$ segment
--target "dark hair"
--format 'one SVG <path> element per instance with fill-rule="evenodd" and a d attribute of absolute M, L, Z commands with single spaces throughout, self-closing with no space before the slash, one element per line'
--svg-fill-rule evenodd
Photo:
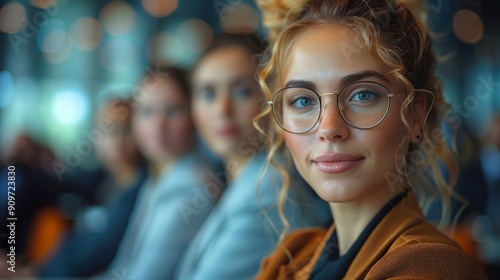
<path fill-rule="evenodd" d="M 157 66 L 151 65 L 148 69 L 144 74 L 141 80 L 143 83 L 146 79 L 153 78 L 153 79 L 160 78 L 165 79 L 169 78 L 177 84 L 187 99 L 188 102 L 190 102 L 191 97 L 190 93 L 191 89 L 188 77 L 188 73 L 183 69 L 171 66 L 163 66 L 155 65 Z"/>

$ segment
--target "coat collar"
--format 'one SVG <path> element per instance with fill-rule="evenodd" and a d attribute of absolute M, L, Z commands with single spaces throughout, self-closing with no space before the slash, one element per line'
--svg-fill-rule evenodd
<path fill-rule="evenodd" d="M 364 243 L 357 255 L 350 266 L 345 276 L 346 279 L 361 279 L 381 257 L 386 254 L 390 247 L 401 234 L 408 229 L 426 220 L 418 204 L 416 197 L 410 192 L 407 196 L 392 209 L 380 222 Z M 296 279 L 307 279 L 314 268 L 327 242 L 335 227 L 334 223 L 325 234 L 322 240 L 314 254 L 306 264 L 290 268 L 291 272 L 295 275 Z"/>
<path fill-rule="evenodd" d="M 420 208 L 417 200 L 413 193 L 409 193 L 405 199 L 404 199 L 385 216 L 370 235 L 356 257 L 345 275 L 346 279 L 357 279 L 362 278 L 381 257 L 386 254 L 389 249 L 394 242 L 399 237 L 408 229 L 420 223 L 425 222 L 425 217 Z"/>

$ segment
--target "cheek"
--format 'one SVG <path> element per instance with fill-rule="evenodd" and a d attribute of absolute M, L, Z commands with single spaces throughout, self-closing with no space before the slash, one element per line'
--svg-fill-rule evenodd
<path fill-rule="evenodd" d="M 193 114 L 192 112 L 193 117 L 193 121 L 195 122 L 197 128 L 202 132 L 204 131 L 202 130 L 209 130 L 210 120 L 212 119 L 210 116 L 211 114 L 209 109 L 208 106 L 197 105 L 195 104 L 192 109 L 193 109 Z"/>
<path fill-rule="evenodd" d="M 134 143 L 132 135 L 128 134 L 127 133 L 126 139 L 123 146 L 126 151 L 130 153 L 134 153 L 135 151 L 135 143 Z"/>
<path fill-rule="evenodd" d="M 145 122 L 141 120 L 135 120 L 133 124 L 133 136 L 138 145 L 143 146 L 146 141 L 147 143 L 147 139 L 151 137 L 148 132 L 149 131 L 147 122 Z"/>
<path fill-rule="evenodd" d="M 172 128 L 170 130 L 170 137 L 175 138 L 182 143 L 183 142 L 187 142 L 193 135 L 193 125 L 190 118 L 186 117 L 176 121 L 171 125 L 168 127 Z"/>
<path fill-rule="evenodd" d="M 387 119 L 372 131 L 366 131 L 371 133 L 371 136 L 365 133 L 364 137 L 358 139 L 365 139 L 363 142 L 377 162 L 384 162 L 385 168 L 395 172 L 395 167 L 397 163 L 406 152 L 405 144 L 403 141 L 407 133 L 398 115 L 393 118 L 389 118 Z"/>
<path fill-rule="evenodd" d="M 239 121 L 240 123 L 244 123 L 252 127 L 253 129 L 253 118 L 261 112 L 261 108 L 260 104 L 242 104 L 236 107 L 236 117 Z"/>
<path fill-rule="evenodd" d="M 310 147 L 309 146 L 307 142 L 307 136 L 303 135 L 299 135 L 287 133 L 286 132 L 284 136 L 285 138 L 285 143 L 288 148 L 289 149 L 296 166 L 299 170 L 300 171 L 302 164 L 307 158 L 307 147 Z"/>

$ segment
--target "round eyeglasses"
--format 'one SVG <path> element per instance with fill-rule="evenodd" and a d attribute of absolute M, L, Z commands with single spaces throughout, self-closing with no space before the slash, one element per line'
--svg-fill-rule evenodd
<path fill-rule="evenodd" d="M 382 85 L 376 82 L 365 81 L 350 84 L 346 86 L 338 93 L 325 93 L 320 95 L 311 89 L 302 87 L 290 87 L 282 89 L 275 94 L 273 100 L 268 102 L 272 107 L 273 114 L 277 122 L 285 131 L 296 134 L 306 133 L 310 131 L 315 127 L 319 120 L 323 109 L 321 101 L 321 97 L 328 95 L 337 95 L 337 107 L 341 116 L 346 123 L 354 128 L 363 129 L 367 129 L 375 127 L 383 121 L 389 111 L 391 99 L 395 94 L 389 94 L 387 89 Z"/>

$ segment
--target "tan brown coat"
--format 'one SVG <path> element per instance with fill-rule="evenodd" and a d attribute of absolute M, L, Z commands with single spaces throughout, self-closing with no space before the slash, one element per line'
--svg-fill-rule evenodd
<path fill-rule="evenodd" d="M 344 279 L 488 279 L 481 267 L 470 257 L 463 252 L 455 242 L 426 221 L 414 195 L 410 194 L 390 211 L 381 221 L 367 239 L 349 268 Z M 295 231 L 286 237 L 283 243 L 293 256 L 291 263 L 284 250 L 280 247 L 262 263 L 260 271 L 256 279 L 307 279 L 321 254 L 327 240 L 334 228 L 334 224 L 329 230 L 319 229 L 307 229 Z"/>

